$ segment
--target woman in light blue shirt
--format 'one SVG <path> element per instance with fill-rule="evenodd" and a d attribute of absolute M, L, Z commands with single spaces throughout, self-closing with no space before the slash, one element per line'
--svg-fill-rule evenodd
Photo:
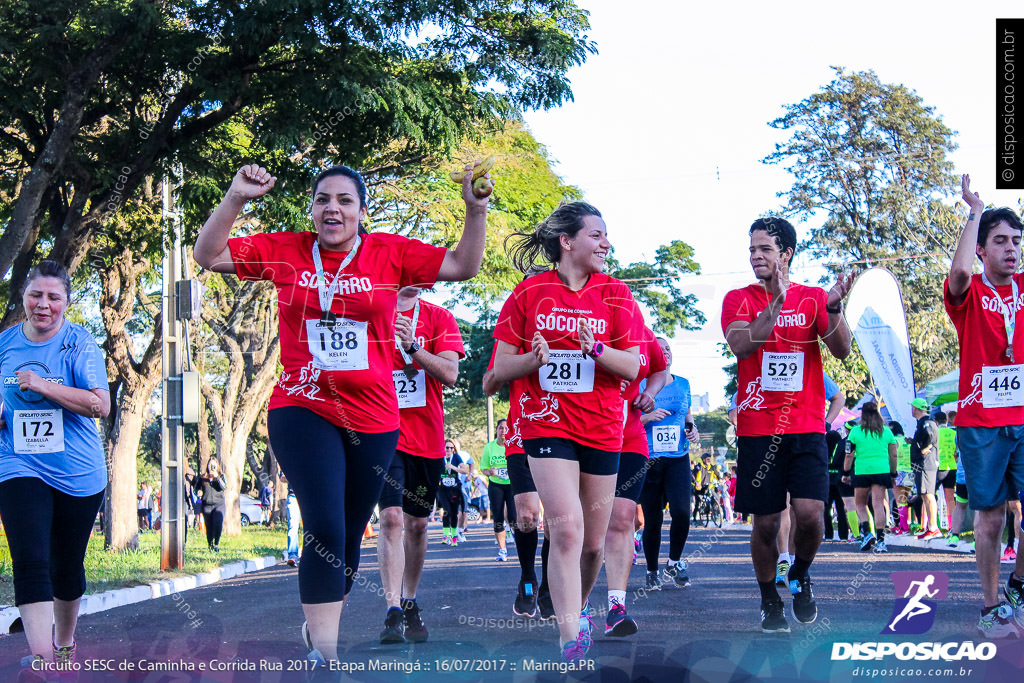
<path fill-rule="evenodd" d="M 0 376 L 3 382 L 0 416 L 0 511 L 12 557 L 15 598 L 32 654 L 22 659 L 22 666 L 39 670 L 43 660 L 65 665 L 75 661 L 74 635 L 81 596 L 85 593 L 84 558 L 89 537 L 103 497 L 107 479 L 104 453 L 95 419 L 106 417 L 111 407 L 104 360 L 94 339 L 83 327 L 66 321 L 63 315 L 70 299 L 70 280 L 63 266 L 46 259 L 31 269 L 22 299 L 27 321 L 0 333 Z"/>

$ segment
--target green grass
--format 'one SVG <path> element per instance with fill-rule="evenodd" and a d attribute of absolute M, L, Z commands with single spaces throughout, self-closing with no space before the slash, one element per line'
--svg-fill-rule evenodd
<path fill-rule="evenodd" d="M 87 594 L 96 593 L 119 588 L 141 585 L 159 580 L 204 572 L 219 566 L 246 559 L 271 555 L 280 557 L 286 545 L 286 535 L 283 526 L 273 529 L 252 525 L 242 530 L 241 536 L 222 536 L 219 554 L 207 549 L 205 535 L 195 530 L 190 530 L 185 550 L 185 567 L 183 571 L 160 572 L 160 533 L 140 533 L 139 550 L 120 552 L 104 551 L 102 533 L 94 532 L 90 540 L 85 559 Z M 0 605 L 13 605 L 14 601 L 11 559 L 5 534 L 0 533 Z"/>

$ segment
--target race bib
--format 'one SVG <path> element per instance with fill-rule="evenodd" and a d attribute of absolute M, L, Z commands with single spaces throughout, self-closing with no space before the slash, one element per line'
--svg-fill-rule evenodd
<path fill-rule="evenodd" d="M 456 486 L 456 480 L 454 477 L 446 476 L 447 477 L 442 477 L 441 482 L 442 486 L 450 488 Z"/>
<path fill-rule="evenodd" d="M 27 454 L 52 453 L 60 452 L 65 450 L 62 409 L 13 411 L 14 419 L 13 431 L 14 435 L 14 449 L 16 453 Z"/>
<path fill-rule="evenodd" d="M 502 479 L 508 479 L 508 471 L 506 467 L 496 468 L 496 473 L 497 471 L 496 477 Z"/>
<path fill-rule="evenodd" d="M 549 362 L 539 369 L 539 377 L 541 389 L 551 393 L 585 393 L 593 391 L 594 382 L 595 362 L 593 358 L 583 355 L 580 351 L 558 350 L 551 350 L 549 354 Z"/>
<path fill-rule="evenodd" d="M 665 425 L 661 426 L 655 425 L 652 432 L 653 440 L 653 451 L 663 453 L 678 451 L 681 440 L 681 430 L 679 425 Z"/>
<path fill-rule="evenodd" d="M 762 362 L 761 377 L 762 391 L 802 391 L 803 387 L 804 363 L 804 352 L 786 353 L 764 352 Z"/>
<path fill-rule="evenodd" d="M 367 325 L 366 321 L 355 321 L 339 317 L 334 323 L 325 323 L 318 319 L 305 320 L 308 346 L 316 367 L 325 370 L 368 370 L 368 346 Z"/>
<path fill-rule="evenodd" d="M 422 407 L 426 406 L 425 374 L 422 369 L 418 369 L 412 379 L 402 370 L 393 371 L 393 380 L 398 400 L 399 409 L 408 408 Z"/>
<path fill-rule="evenodd" d="M 993 408 L 1016 407 L 1024 406 L 1024 364 L 1019 365 L 999 366 L 989 366 L 983 367 L 982 389 L 982 403 L 985 408 Z"/>

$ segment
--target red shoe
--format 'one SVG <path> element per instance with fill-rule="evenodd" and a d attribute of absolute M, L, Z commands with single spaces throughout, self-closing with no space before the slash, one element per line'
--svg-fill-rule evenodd
<path fill-rule="evenodd" d="M 1001 558 L 1001 563 L 1009 563 L 1016 562 L 1017 554 L 1012 548 L 1008 547 L 1004 549 L 1004 552 Z"/>
<path fill-rule="evenodd" d="M 900 527 L 896 526 L 890 529 L 888 533 L 892 535 L 902 535 L 906 532 Z"/>
<path fill-rule="evenodd" d="M 930 539 L 942 537 L 942 533 L 936 529 L 932 529 L 924 532 L 916 537 L 920 540 L 930 540 Z"/>

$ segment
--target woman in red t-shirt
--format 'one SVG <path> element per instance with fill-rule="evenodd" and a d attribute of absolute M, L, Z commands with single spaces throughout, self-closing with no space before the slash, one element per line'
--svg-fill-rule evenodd
<path fill-rule="evenodd" d="M 309 210 L 315 232 L 274 232 L 227 239 L 244 204 L 269 192 L 277 180 L 266 169 L 254 164 L 239 169 L 226 195 L 205 224 L 194 246 L 195 260 L 205 268 L 251 280 L 272 280 L 277 288 L 282 372 L 270 400 L 268 426 L 270 442 L 302 509 L 306 551 L 299 569 L 300 598 L 307 621 L 302 630 L 313 669 L 324 665 L 326 659 L 337 659 L 338 620 L 358 566 L 361 536 L 381 492 L 397 444 L 399 419 L 392 373 L 398 290 L 405 286 L 431 287 L 435 281 L 462 281 L 477 275 L 482 259 L 488 198 L 475 196 L 468 171 L 462 185 L 467 217 L 460 244 L 450 250 L 387 233 L 367 233 L 361 224 L 367 215 L 366 187 L 360 174 L 344 165 L 325 169 L 314 182 Z"/>
<path fill-rule="evenodd" d="M 639 371 L 639 340 L 635 301 L 624 283 L 602 273 L 610 248 L 603 219 L 595 208 L 579 201 L 562 205 L 532 232 L 513 235 L 509 258 L 525 273 L 540 255 L 557 267 L 528 279 L 516 287 L 503 309 L 494 333 L 498 343 L 493 376 L 497 383 L 524 378 L 520 430 L 533 477 L 549 523 L 547 530 L 551 535 L 549 583 L 559 628 L 563 659 L 581 659 L 592 642 L 590 618 L 580 621 L 581 596 L 590 593 L 599 570 L 612 506 L 622 435 L 621 379 L 633 380 Z"/>

